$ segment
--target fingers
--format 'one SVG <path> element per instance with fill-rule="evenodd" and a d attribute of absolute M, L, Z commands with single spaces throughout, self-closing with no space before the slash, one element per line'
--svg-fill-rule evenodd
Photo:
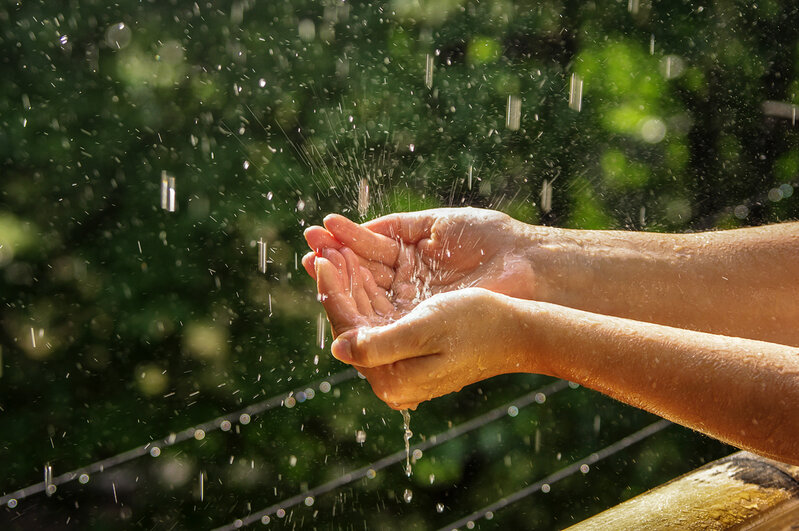
<path fill-rule="evenodd" d="M 364 284 L 364 289 L 368 297 L 375 312 L 382 316 L 389 316 L 394 313 L 395 307 L 388 298 L 386 291 L 377 285 L 374 280 L 371 273 L 368 269 L 361 267 L 361 272 Z"/>
<path fill-rule="evenodd" d="M 383 263 L 392 267 L 396 261 L 400 245 L 392 238 L 375 232 L 355 223 L 344 217 L 336 214 L 331 214 L 324 219 L 324 223 L 331 236 L 338 241 L 354 250 L 361 257 Z"/>
<path fill-rule="evenodd" d="M 342 275 L 332 261 L 324 257 L 317 256 L 315 260 L 315 269 L 319 294 L 332 328 L 338 335 L 365 324 L 365 320 L 358 310 L 356 303 L 346 290 L 345 282 Z"/>
<path fill-rule="evenodd" d="M 318 226 L 311 226 L 304 231 L 304 236 L 310 248 L 319 253 L 322 248 L 330 248 L 337 249 L 341 247 L 341 244 L 329 231 L 322 227 Z"/>
<path fill-rule="evenodd" d="M 451 378 L 439 377 L 444 372 L 442 368 L 446 363 L 441 355 L 432 355 L 406 360 L 389 365 L 373 368 L 359 368 L 360 372 L 366 376 L 374 393 L 390 407 L 397 410 L 404 409 L 415 409 L 419 403 L 460 389 L 460 385 L 454 383 Z"/>
<path fill-rule="evenodd" d="M 362 226 L 376 233 L 387 236 L 392 239 L 397 238 L 406 243 L 415 243 L 424 238 L 429 238 L 431 233 L 432 227 L 437 218 L 436 214 L 432 211 L 423 211 L 419 212 L 399 213 L 392 214 L 364 223 Z"/>
<path fill-rule="evenodd" d="M 349 279 L 349 291 L 360 313 L 365 316 L 370 317 L 374 315 L 369 298 L 364 288 L 364 283 L 361 272 L 361 268 L 359 259 L 352 250 L 346 247 L 342 247 L 341 252 L 346 262 L 346 266 Z M 336 253 L 328 250 L 327 252 Z"/>
<path fill-rule="evenodd" d="M 301 262 L 304 268 L 309 275 L 316 281 L 316 274 L 315 267 L 314 263 L 316 254 L 314 252 L 310 252 L 303 256 Z"/>
<path fill-rule="evenodd" d="M 362 257 L 360 261 L 362 267 L 366 267 L 370 272 L 376 284 L 384 289 L 389 289 L 393 283 L 395 274 L 393 269 L 380 262 L 368 260 Z"/>
<path fill-rule="evenodd" d="M 405 317 L 388 325 L 370 328 L 366 327 L 343 334 L 331 345 L 333 356 L 343 362 L 363 367 L 375 367 L 391 364 L 402 360 L 413 359 L 437 353 L 436 339 L 440 336 L 430 331 L 436 328 L 434 323 L 435 317 L 426 312 L 419 315 Z"/>

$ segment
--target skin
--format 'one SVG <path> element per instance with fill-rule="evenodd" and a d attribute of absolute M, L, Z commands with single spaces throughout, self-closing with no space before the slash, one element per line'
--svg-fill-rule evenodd
<path fill-rule="evenodd" d="M 395 409 L 414 408 L 419 403 L 498 374 L 520 372 L 547 374 L 573 381 L 735 445 L 793 464 L 799 464 L 799 347 L 795 327 L 799 294 L 791 277 L 799 262 L 799 223 L 695 235 L 675 235 L 561 230 L 526 226 L 500 214 L 472 209 L 448 209 L 388 216 L 360 226 L 338 216 L 326 217 L 325 228 L 313 227 L 305 235 L 316 251 L 302 261 L 317 280 L 318 290 L 333 327 L 339 336 L 332 346 L 333 356 L 360 369 L 378 396 Z"/>

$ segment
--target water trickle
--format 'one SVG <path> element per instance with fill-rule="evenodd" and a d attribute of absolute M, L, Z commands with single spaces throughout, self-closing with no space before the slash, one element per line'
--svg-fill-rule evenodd
<path fill-rule="evenodd" d="M 405 470 L 406 476 L 410 477 L 412 473 L 412 469 L 410 461 L 410 447 L 409 442 L 413 434 L 409 427 L 410 425 L 410 415 L 409 410 L 403 409 L 401 412 L 403 418 L 404 438 L 406 457 L 406 461 Z"/>

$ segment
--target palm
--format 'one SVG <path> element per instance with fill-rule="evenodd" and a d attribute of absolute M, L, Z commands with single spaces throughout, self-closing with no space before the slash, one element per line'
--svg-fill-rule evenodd
<path fill-rule="evenodd" d="M 522 258 L 516 242 L 518 237 L 512 219 L 499 212 L 469 208 L 450 208 L 403 214 L 392 214 L 360 226 L 340 216 L 331 215 L 325 221 L 326 229 L 314 227 L 305 232 L 309 243 L 315 249 L 340 247 L 342 243 L 352 249 L 361 263 L 372 275 L 376 284 L 387 292 L 387 297 L 401 309 L 411 308 L 417 303 L 435 294 L 475 286 L 513 296 L 529 298 L 535 279 L 528 260 Z M 306 267 L 313 275 L 312 258 L 307 256 Z"/>

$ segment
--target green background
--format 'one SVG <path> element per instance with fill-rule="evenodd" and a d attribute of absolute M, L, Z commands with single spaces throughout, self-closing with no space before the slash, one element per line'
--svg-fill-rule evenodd
<path fill-rule="evenodd" d="M 799 105 L 799 9 L 789 2 L 586 1 L 347 1 L 64 1 L 6 3 L 0 7 L 0 369 L 0 494 L 41 481 L 47 462 L 58 475 L 275 396 L 309 385 L 315 397 L 254 416 L 251 423 L 165 447 L 159 457 L 143 456 L 79 483 L 62 484 L 51 498 L 38 493 L 0 510 L 0 526 L 4 528 L 199 529 L 224 525 L 402 449 L 402 418 L 375 398 L 364 380 L 350 379 L 326 393 L 311 385 L 345 369 L 317 344 L 319 306 L 312 281 L 295 264 L 305 251 L 302 230 L 333 210 L 360 220 L 399 210 L 461 204 L 500 209 L 525 222 L 569 227 L 681 232 L 761 224 L 798 218 L 799 132 L 790 117 L 764 113 L 764 101 Z M 268 525 L 278 528 L 437 528 L 499 499 L 657 420 L 589 390 L 571 388 L 425 452 L 408 480 L 399 462 L 291 509 Z M 674 425 L 598 464 L 477 522 L 479 527 L 547 529 L 567 526 L 734 449 Z M 416 443 L 550 382 L 532 374 L 496 378 L 420 406 L 410 421 Z M 177 211 L 160 209 L 161 172 L 176 177 Z M 521 99 L 521 128 L 512 132 L 504 122 L 508 97 Z M 571 75 L 584 79 L 581 111 L 568 107 Z M 367 179 L 372 200 L 364 217 L 356 209 L 360 180 Z M 269 244 L 268 272 L 258 272 L 258 239 Z M 552 183 L 552 210 L 540 207 L 544 182 Z M 424 85 L 427 56 L 434 64 L 432 87 Z M 414 491 L 411 503 L 402 500 L 406 487 Z"/>

